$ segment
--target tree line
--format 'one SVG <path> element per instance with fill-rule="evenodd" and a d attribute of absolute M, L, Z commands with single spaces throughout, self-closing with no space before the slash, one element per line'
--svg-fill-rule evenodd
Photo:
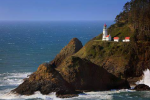
<path fill-rule="evenodd" d="M 123 8 L 123 10 L 120 14 L 116 16 L 115 20 L 117 24 L 123 23 L 127 23 L 131 24 L 132 28 L 136 29 L 135 30 L 136 35 L 138 40 L 148 40 L 149 42 L 150 38 L 150 0 L 131 0 L 131 1 L 126 3 Z"/>

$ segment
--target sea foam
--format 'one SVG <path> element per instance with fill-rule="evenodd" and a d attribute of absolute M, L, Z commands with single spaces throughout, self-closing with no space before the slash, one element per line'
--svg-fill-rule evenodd
<path fill-rule="evenodd" d="M 37 99 L 50 100 L 62 100 L 64 99 L 57 98 L 55 94 L 57 93 L 51 93 L 48 95 L 43 95 L 38 91 L 36 92 L 32 95 L 28 96 L 11 93 L 8 93 L 4 95 L 1 96 L 0 99 L 11 100 L 20 100 L 33 99 Z"/>
<path fill-rule="evenodd" d="M 22 100 L 31 99 L 35 99 L 50 100 L 91 100 L 91 98 L 95 100 L 111 100 L 113 99 L 113 95 L 111 94 L 116 93 L 118 92 L 119 93 L 121 92 L 117 91 L 113 91 L 97 92 L 88 92 L 81 94 L 80 93 L 78 97 L 68 98 L 63 98 L 65 99 L 61 98 L 57 98 L 56 95 L 55 91 L 54 93 L 50 93 L 49 95 L 43 95 L 38 91 L 36 92 L 32 95 L 28 96 L 20 95 L 12 93 L 8 93 L 1 96 L 0 95 L 0 100 L 3 99 L 8 100 L 12 99 L 10 100 Z"/>
<path fill-rule="evenodd" d="M 31 72 L 26 72 L 28 73 L 6 73 L 0 74 L 0 86 L 17 86 L 22 83 L 24 78 L 26 78 L 29 74 L 30 76 Z"/>
<path fill-rule="evenodd" d="M 60 98 L 56 97 L 56 93 L 54 92 L 55 93 L 51 93 L 48 95 L 43 95 L 38 91 L 33 94 L 34 95 L 26 96 L 12 93 L 8 93 L 0 96 L 0 100 L 2 99 L 3 100 L 26 100 L 30 99 L 33 100 L 31 99 L 40 100 L 38 99 L 42 100 L 40 99 L 45 100 L 113 100 L 114 98 L 114 94 L 118 94 L 125 92 L 133 92 L 126 89 L 122 89 L 124 90 L 120 90 L 106 91 L 101 91 L 93 92 L 95 91 L 91 92 L 86 92 L 81 94 L 80 93 L 78 97 L 68 98 Z M 118 98 L 123 98 L 123 96 L 117 95 L 120 97 Z M 131 98 L 129 95 L 127 98 Z M 9 91 L 8 89 L 7 91 Z"/>
<path fill-rule="evenodd" d="M 143 72 L 144 74 L 142 80 L 141 80 L 135 83 L 138 85 L 139 84 L 144 84 L 149 86 L 150 88 L 150 70 L 148 69 Z"/>
<path fill-rule="evenodd" d="M 78 94 L 80 95 L 77 97 L 69 98 L 65 99 L 59 98 L 56 97 L 56 93 L 51 93 L 48 95 L 42 95 L 39 91 L 35 92 L 35 94 L 28 96 L 21 95 L 12 93 L 10 91 L 14 89 L 15 88 L 10 88 L 8 89 L 0 90 L 0 100 L 22 100 L 33 99 L 40 100 L 38 99 L 47 100 L 91 100 L 91 98 L 95 100 L 112 100 L 113 98 L 113 94 L 125 92 L 131 92 L 127 90 L 119 90 L 107 91 L 91 92 L 86 92 L 82 94 Z M 6 86 L 12 86 L 12 85 L 16 87 L 17 86 L 23 82 L 23 78 L 25 78 L 32 73 L 30 73 L 30 72 L 28 73 L 6 73 L 0 74 L 1 79 L 3 79 L 1 83 L 1 85 Z"/>

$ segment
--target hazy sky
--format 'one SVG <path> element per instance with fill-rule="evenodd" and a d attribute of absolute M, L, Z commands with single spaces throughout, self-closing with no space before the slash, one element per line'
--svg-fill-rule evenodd
<path fill-rule="evenodd" d="M 121 12 L 124 4 L 128 1 L 131 1 L 129 0 L 0 0 L 0 20 L 43 20 L 47 21 L 48 20 L 114 20 L 116 15 L 120 13 L 118 12 Z"/>

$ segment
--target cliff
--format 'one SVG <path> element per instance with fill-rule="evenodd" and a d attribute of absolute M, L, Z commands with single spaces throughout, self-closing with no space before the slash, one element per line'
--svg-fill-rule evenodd
<path fill-rule="evenodd" d="M 75 88 L 75 90 L 79 90 L 84 91 L 84 90 L 89 91 L 96 91 L 94 90 L 101 91 L 115 89 L 123 89 L 130 88 L 130 87 L 127 81 L 122 79 L 118 78 L 115 76 L 107 72 L 108 71 L 101 67 L 93 63 L 88 60 L 79 58 L 80 57 L 70 56 L 69 58 L 65 59 L 65 61 L 57 68 L 55 69 L 59 71 L 63 78 Z"/>
<path fill-rule="evenodd" d="M 108 35 L 109 33 L 112 37 L 119 37 L 121 41 L 117 43 L 113 42 L 108 42 L 96 41 L 102 39 L 102 34 L 96 37 L 91 40 L 78 52 L 73 56 L 75 56 L 86 59 L 97 65 L 102 67 L 117 77 L 119 77 L 122 79 L 128 79 L 131 85 L 132 84 L 133 84 L 140 79 L 145 69 L 150 69 L 150 14 L 149 16 L 150 8 L 150 1 L 144 0 L 130 0 L 132 1 L 126 3 L 123 8 L 123 10 L 120 14 L 116 16 L 116 20 L 115 18 L 116 23 L 110 26 L 108 30 Z M 131 42 L 127 43 L 120 42 L 126 37 L 130 37 Z"/>
<path fill-rule="evenodd" d="M 130 88 L 128 81 L 117 77 L 110 73 L 105 69 L 100 66 L 95 64 L 89 60 L 75 56 L 77 51 L 80 52 L 82 46 L 80 41 L 75 38 L 70 41 L 68 45 L 64 47 L 61 51 L 56 57 L 55 59 L 48 64 L 42 64 L 38 67 L 37 71 L 30 75 L 29 78 L 23 80 L 25 81 L 15 89 L 12 92 L 23 95 L 31 95 L 35 93 L 33 92 L 39 91 L 43 94 L 48 94 L 52 92 L 56 92 L 57 97 L 65 98 L 69 97 L 78 96 L 78 93 L 80 93 L 83 91 L 101 91 L 115 89 L 126 89 Z M 78 48 L 77 50 L 75 49 Z"/>
<path fill-rule="evenodd" d="M 56 92 L 57 97 L 65 98 L 70 97 L 78 96 L 78 93 L 80 92 L 75 91 L 75 90 L 68 82 L 64 80 L 59 72 L 55 70 L 55 69 L 52 65 L 48 64 L 44 63 L 46 64 L 41 64 L 38 68 L 36 72 L 32 73 L 29 78 L 23 80 L 25 81 L 16 88 L 17 89 L 12 90 L 12 92 L 21 94 L 22 95 L 30 95 L 34 94 L 35 91 L 39 91 L 43 94 L 48 94 L 52 92 Z"/>
<path fill-rule="evenodd" d="M 34 93 L 35 91 L 39 91 L 43 94 L 47 94 L 55 91 L 58 97 L 68 97 L 77 96 L 78 93 L 77 90 L 81 92 L 84 91 L 94 91 L 96 90 L 101 91 L 113 89 L 125 89 L 123 88 L 129 89 L 130 87 L 129 83 L 133 84 L 140 79 L 145 69 L 150 69 L 150 28 L 150 21 L 148 15 L 144 15 L 145 12 L 149 13 L 149 9 L 144 8 L 150 8 L 149 1 L 144 1 L 142 0 L 137 3 L 135 0 L 133 0 L 125 5 L 124 10 L 121 14 L 117 15 L 115 24 L 109 27 L 108 31 L 112 38 L 118 36 L 121 40 L 128 36 L 131 37 L 131 42 L 107 42 L 101 41 L 102 37 L 102 34 L 96 37 L 91 40 L 83 47 L 81 42 L 76 38 L 72 39 L 67 46 L 63 48 L 60 52 L 55 58 L 55 59 L 48 64 L 44 64 L 40 65 L 37 71 L 30 75 L 30 77 L 25 80 L 20 86 L 13 90 L 13 92 L 25 95 L 29 95 Z M 139 11 L 144 17 L 140 17 L 137 12 Z M 136 8 L 145 9 L 140 11 Z M 141 89 L 143 86 L 136 87 Z M 137 18 L 133 17 L 135 13 Z M 148 88 L 145 85 L 144 88 Z"/>
<path fill-rule="evenodd" d="M 123 10 L 120 14 L 116 16 L 116 20 L 115 18 L 116 23 L 112 25 L 108 28 L 108 34 L 112 35 L 112 40 L 116 36 L 120 38 L 120 42 L 117 42 L 119 43 L 112 42 L 108 42 L 96 41 L 102 39 L 102 34 L 96 37 L 91 40 L 78 52 L 73 56 L 76 56 L 82 58 L 84 58 L 92 62 L 97 65 L 102 67 L 117 77 L 119 77 L 122 79 L 128 79 L 131 85 L 132 84 L 133 84 L 140 79 L 145 69 L 150 69 L 150 20 L 149 13 L 150 11 L 149 6 L 150 8 L 150 3 L 149 1 L 141 0 L 135 1 L 137 0 L 130 0 L 132 1 L 126 3 L 123 8 Z M 131 42 L 127 43 L 125 43 L 121 42 L 125 37 L 130 37 Z"/>
<path fill-rule="evenodd" d="M 95 41 L 103 39 L 101 34 L 90 41 L 78 52 L 73 56 L 76 56 L 82 58 L 84 58 L 92 62 L 97 65 L 102 67 L 117 77 L 119 77 L 123 79 L 128 79 L 131 84 L 134 84 L 142 75 L 144 70 L 148 68 L 149 70 L 150 68 L 150 41 L 135 41 L 134 39 L 136 36 L 130 27 L 130 25 L 128 24 L 122 25 L 124 26 L 119 27 L 115 24 L 108 29 L 108 30 L 112 37 L 117 36 L 123 39 L 126 36 L 130 36 L 131 38 L 131 42 L 126 43 L 119 41 L 121 42 L 111 42 Z"/>

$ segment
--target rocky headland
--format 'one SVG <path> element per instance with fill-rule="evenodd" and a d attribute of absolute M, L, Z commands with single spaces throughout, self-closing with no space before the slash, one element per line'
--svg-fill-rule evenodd
<path fill-rule="evenodd" d="M 150 21 L 148 13 L 150 9 L 149 8 L 149 1 L 142 1 L 136 2 L 136 0 L 132 0 L 124 5 L 124 11 L 119 14 L 115 19 L 116 23 L 108 28 L 108 32 L 112 37 L 112 38 L 117 36 L 121 40 L 128 36 L 131 41 L 129 42 L 110 42 L 102 41 L 102 34 L 94 38 L 87 43 L 83 47 L 81 42 L 76 38 L 72 39 L 67 46 L 65 46 L 55 58 L 54 60 L 47 64 L 41 64 L 36 72 L 30 75 L 26 80 L 25 78 L 23 83 L 13 90 L 12 91 L 19 94 L 26 95 L 30 95 L 39 90 L 43 94 L 48 94 L 55 91 L 57 96 L 63 98 L 76 96 L 80 93 L 84 91 L 102 91 L 114 89 L 129 89 L 131 85 L 135 85 L 135 82 L 139 81 L 142 77 L 143 71 L 150 68 Z M 148 86 L 142 84 L 135 87 L 135 90 L 149 90 Z M 139 14 L 140 11 L 140 16 Z"/>
<path fill-rule="evenodd" d="M 40 65 L 37 70 L 37 71 L 30 75 L 29 78 L 24 79 L 24 82 L 11 92 L 17 93 L 23 95 L 31 95 L 35 93 L 33 92 L 39 91 L 43 94 L 48 94 L 52 92 L 56 92 L 57 97 L 65 98 L 69 97 L 78 96 L 78 93 L 80 93 L 84 91 L 102 91 L 114 89 L 127 89 L 131 87 L 127 81 L 127 80 L 119 78 L 112 74 L 102 67 L 97 65 L 90 61 L 84 58 L 82 58 L 75 56 L 76 53 L 80 51 L 82 47 L 82 43 L 76 38 L 73 38 L 69 43 L 67 46 L 65 46 L 55 58 L 54 60 L 49 63 L 45 63 Z"/>
<path fill-rule="evenodd" d="M 34 94 L 35 91 L 39 91 L 43 94 L 48 94 L 52 92 L 56 92 L 56 95 L 59 97 L 65 98 L 67 97 L 78 96 L 76 95 L 80 92 L 75 91 L 75 90 L 68 82 L 64 80 L 59 72 L 55 70 L 53 66 L 49 64 L 45 63 L 46 64 L 42 64 L 38 67 L 37 71 L 30 75 L 30 77 L 26 79 L 24 79 L 24 82 L 15 89 L 14 88 L 13 92 L 18 93 L 22 95 L 30 95 Z"/>

